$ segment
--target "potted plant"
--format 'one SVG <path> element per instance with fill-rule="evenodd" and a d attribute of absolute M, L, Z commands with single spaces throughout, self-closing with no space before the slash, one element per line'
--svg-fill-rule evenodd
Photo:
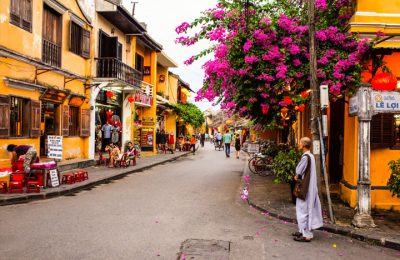
<path fill-rule="evenodd" d="M 275 175 L 274 183 L 289 183 L 291 188 L 292 202 L 295 203 L 295 198 L 292 193 L 295 185 L 294 179 L 296 167 L 301 157 L 301 153 L 295 148 L 287 150 L 281 150 L 274 159 L 272 167 L 274 171 Z"/>
<path fill-rule="evenodd" d="M 387 184 L 392 194 L 392 196 L 398 196 L 396 197 L 400 198 L 400 159 L 396 160 L 398 161 L 393 160 L 388 163 L 389 166 L 391 171 L 391 174 Z"/>

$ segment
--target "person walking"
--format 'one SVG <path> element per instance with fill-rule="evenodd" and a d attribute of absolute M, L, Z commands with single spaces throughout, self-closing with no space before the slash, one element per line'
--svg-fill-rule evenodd
<path fill-rule="evenodd" d="M 193 134 L 190 141 L 190 147 L 192 150 L 193 155 L 195 154 L 195 150 L 196 138 L 194 134 Z"/>
<path fill-rule="evenodd" d="M 200 136 L 200 141 L 201 147 L 204 147 L 205 139 L 205 133 L 201 133 Z"/>
<path fill-rule="evenodd" d="M 237 132 L 235 142 L 236 158 L 239 159 L 240 150 L 241 148 L 240 136 Z"/>
<path fill-rule="evenodd" d="M 160 137 L 160 145 L 161 153 L 166 153 L 166 147 L 167 139 L 167 135 L 164 130 L 161 130 Z"/>
<path fill-rule="evenodd" d="M 230 157 L 230 147 L 232 139 L 232 135 L 229 132 L 229 130 L 226 130 L 226 132 L 223 137 L 224 142 L 225 146 L 225 151 L 227 159 L 228 158 Z"/>
<path fill-rule="evenodd" d="M 301 159 L 296 168 L 296 174 L 295 179 L 296 181 L 301 180 L 302 184 L 301 189 L 296 199 L 296 214 L 298 225 L 298 231 L 293 233 L 294 238 L 293 239 L 298 242 L 310 242 L 313 238 L 312 230 L 317 229 L 323 226 L 323 220 L 320 200 L 318 195 L 317 178 L 316 172 L 315 159 L 313 155 L 310 151 L 311 141 L 307 136 L 300 139 L 299 148 L 303 153 Z"/>
<path fill-rule="evenodd" d="M 169 135 L 167 143 L 168 143 L 168 150 L 172 153 L 170 154 L 174 154 L 175 148 L 175 140 L 173 132 L 172 131 Z"/>
<path fill-rule="evenodd" d="M 103 149 L 101 150 L 105 151 L 105 147 L 109 145 L 111 141 L 111 138 L 112 126 L 107 120 L 106 122 L 103 126 L 101 130 L 102 130 L 103 136 L 102 140 L 103 142 Z"/>

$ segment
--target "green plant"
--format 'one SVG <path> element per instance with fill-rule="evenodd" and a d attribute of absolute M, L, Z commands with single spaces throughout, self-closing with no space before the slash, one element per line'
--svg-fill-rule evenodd
<path fill-rule="evenodd" d="M 400 198 L 400 159 L 396 160 L 398 161 L 393 160 L 388 163 L 389 166 L 391 171 L 391 174 L 387 184 L 392 194 L 392 196 L 398 196 L 396 197 Z"/>
<path fill-rule="evenodd" d="M 280 151 L 274 159 L 272 166 L 273 169 L 275 173 L 275 177 L 274 182 L 277 183 L 288 183 L 292 181 L 295 175 L 295 170 L 297 165 L 300 160 L 301 156 L 301 153 L 294 148 L 293 148 L 288 151 L 284 150 Z"/>

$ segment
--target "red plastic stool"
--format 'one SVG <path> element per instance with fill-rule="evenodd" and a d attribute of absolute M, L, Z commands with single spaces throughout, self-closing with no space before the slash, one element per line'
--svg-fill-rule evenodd
<path fill-rule="evenodd" d="M 9 188 L 8 192 L 11 193 L 22 193 L 23 191 L 23 181 L 15 181 L 11 180 L 9 184 Z"/>
<path fill-rule="evenodd" d="M 37 180 L 29 180 L 27 183 L 27 189 L 26 191 L 27 193 L 34 192 L 40 193 L 40 182 Z"/>
<path fill-rule="evenodd" d="M 7 191 L 7 183 L 5 182 L 0 182 L 0 193 L 6 193 Z"/>
<path fill-rule="evenodd" d="M 75 182 L 79 182 L 83 181 L 83 175 L 81 171 L 78 171 L 73 173 L 75 180 Z"/>
<path fill-rule="evenodd" d="M 88 174 L 88 172 L 84 170 L 81 170 L 77 172 L 80 172 L 82 180 L 82 181 L 87 180 L 89 179 Z"/>
<path fill-rule="evenodd" d="M 75 183 L 75 178 L 74 174 L 64 174 L 62 177 L 62 184 L 71 184 Z"/>

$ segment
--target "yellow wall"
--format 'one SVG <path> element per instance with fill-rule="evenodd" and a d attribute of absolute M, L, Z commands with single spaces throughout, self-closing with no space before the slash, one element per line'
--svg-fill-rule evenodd
<path fill-rule="evenodd" d="M 162 93 L 163 96 L 168 96 L 168 68 L 166 68 L 162 66 L 157 66 L 157 82 L 156 91 Z M 160 75 L 164 75 L 165 79 L 164 82 L 159 81 Z"/>
<path fill-rule="evenodd" d="M 358 133 L 358 128 L 357 117 L 349 117 L 347 112 L 345 114 L 344 141 L 344 155 L 343 180 L 353 186 L 357 186 L 358 176 L 358 149 L 357 145 Z M 391 160 L 399 158 L 400 154 L 399 150 L 392 150 L 387 148 L 385 149 L 371 149 L 370 160 L 370 176 L 371 186 L 386 186 L 388 180 L 390 175 L 390 171 L 387 163 Z M 400 210 L 400 199 L 391 196 L 390 190 L 371 190 L 371 207 L 375 208 Z M 357 204 L 357 190 L 350 189 L 342 183 L 340 184 L 341 198 L 354 208 Z M 345 110 L 348 111 L 348 106 L 346 103 Z"/>
<path fill-rule="evenodd" d="M 169 101 L 172 103 L 177 103 L 178 99 L 177 95 L 178 83 L 178 79 L 175 75 L 171 74 L 170 73 L 168 78 L 169 88 L 169 93 L 168 91 Z"/>
<path fill-rule="evenodd" d="M 37 76 L 35 81 L 35 66 L 9 58 L 0 58 L 0 94 L 7 95 L 11 94 L 19 97 L 23 97 L 35 100 L 39 99 L 40 94 L 37 90 L 33 91 L 23 90 L 9 87 L 5 85 L 4 78 L 7 77 L 30 82 L 34 82 L 41 85 L 55 87 L 61 90 L 65 89 L 81 95 L 85 95 L 89 98 L 90 93 L 85 93 L 84 81 L 74 80 L 64 84 L 64 76 L 58 73 L 50 71 Z M 10 0 L 4 0 L 0 6 L 0 46 L 37 60 L 41 61 L 42 43 L 42 31 L 43 1 L 32 1 L 32 32 L 26 31 L 14 25 L 9 22 L 9 14 Z M 69 36 L 70 14 L 71 12 L 85 20 L 75 0 L 65 0 L 61 3 L 66 6 L 69 10 L 62 15 L 62 60 L 61 69 L 65 70 L 83 77 L 90 75 L 91 67 L 91 60 L 83 58 L 69 51 Z M 88 138 L 72 137 L 64 137 L 63 148 L 63 159 L 82 158 L 87 158 L 88 152 Z M 8 155 L 5 151 L 6 145 L 10 143 L 19 144 L 32 144 L 39 152 L 39 139 L 23 138 L 16 139 L 0 139 L 0 159 L 8 159 Z M 88 108 L 89 104 L 86 100 L 81 108 Z M 63 103 L 68 105 L 68 99 Z M 88 25 L 85 29 L 90 30 Z"/>

